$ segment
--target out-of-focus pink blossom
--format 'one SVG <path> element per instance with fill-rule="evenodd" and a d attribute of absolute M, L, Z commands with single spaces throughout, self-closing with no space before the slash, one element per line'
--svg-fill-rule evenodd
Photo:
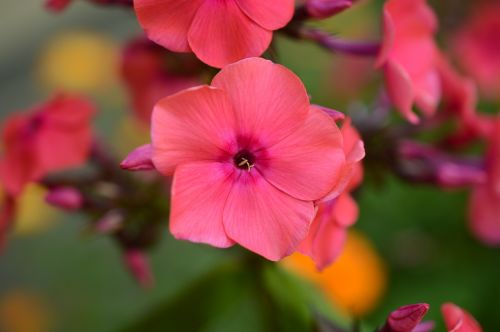
<path fill-rule="evenodd" d="M 123 55 L 121 70 L 123 79 L 129 92 L 134 113 L 144 123 L 149 124 L 152 110 L 155 104 L 162 98 L 180 91 L 187 88 L 200 84 L 200 80 L 192 74 L 174 73 L 168 70 L 167 66 L 167 62 L 172 53 L 157 45 L 145 39 L 140 38 L 129 43 L 125 49 Z"/>
<path fill-rule="evenodd" d="M 358 216 L 358 206 L 350 194 L 362 181 L 363 171 L 360 161 L 364 156 L 364 148 L 360 137 L 357 131 L 351 126 L 350 119 L 344 122 L 341 130 L 343 138 L 344 150 L 348 163 L 344 169 L 345 173 L 343 178 L 337 188 L 340 192 L 340 196 L 318 204 L 317 214 L 312 224 L 307 237 L 299 246 L 299 251 L 311 257 L 315 261 L 317 269 L 322 270 L 333 262 L 341 252 L 347 236 L 347 228 L 354 224 Z"/>
<path fill-rule="evenodd" d="M 134 0 L 134 6 L 139 21 L 150 39 L 172 51 L 179 52 L 194 52 L 199 59 L 212 66 L 220 68 L 226 65 L 247 57 L 260 56 L 268 47 L 271 41 L 273 31 L 283 27 L 291 20 L 294 12 L 294 0 L 228 0 L 222 1 L 200 0 Z"/>
<path fill-rule="evenodd" d="M 261 58 L 250 58 L 225 67 L 214 78 L 211 86 L 201 86 L 189 89 L 161 100 L 154 108 L 152 119 L 153 162 L 157 170 L 164 175 L 173 175 L 170 229 L 176 238 L 209 244 L 218 247 L 228 247 L 236 243 L 271 260 L 278 260 L 292 253 L 306 236 L 315 214 L 315 202 L 334 190 L 339 184 L 347 163 L 340 131 L 333 120 L 326 113 L 310 105 L 307 93 L 299 78 L 286 68 Z"/>
<path fill-rule="evenodd" d="M 125 264 L 129 270 L 133 277 L 134 277 L 141 287 L 147 288 L 151 288 L 154 284 L 154 277 L 150 265 L 148 258 L 142 250 L 136 249 L 128 249 L 124 255 L 124 260 Z"/>
<path fill-rule="evenodd" d="M 470 313 L 452 303 L 446 303 L 442 305 L 441 309 L 448 332 L 482 332 L 482 328 Z"/>
<path fill-rule="evenodd" d="M 46 196 L 45 199 L 47 203 L 59 208 L 67 210 L 79 210 L 83 205 L 83 197 L 81 193 L 76 188 L 70 187 L 58 187 L 50 190 Z"/>
<path fill-rule="evenodd" d="M 437 21 L 434 13 L 425 0 L 388 0 L 384 6 L 383 29 L 383 41 L 377 64 L 383 71 L 388 95 L 394 105 L 408 121 L 416 124 L 419 120 L 412 108 L 415 103 L 427 117 L 435 113 L 441 94 L 438 73 L 436 67 L 436 59 L 438 52 L 433 38 L 437 27 Z"/>
<path fill-rule="evenodd" d="M 470 200 L 470 225 L 473 232 L 481 241 L 489 245 L 496 246 L 500 245 L 500 152 L 500 118 L 497 118 L 491 131 L 488 142 L 488 149 L 486 159 L 487 180 L 483 184 L 476 186 L 473 190 Z"/>
<path fill-rule="evenodd" d="M 399 308 L 391 313 L 382 329 L 379 330 L 379 332 L 414 332 L 417 327 L 427 313 L 429 309 L 429 305 L 424 303 L 408 305 Z"/>
<path fill-rule="evenodd" d="M 481 4 L 473 7 L 474 9 L 469 21 L 462 25 L 459 31 L 454 34 L 454 38 L 452 44 L 457 58 L 466 72 L 476 80 L 480 88 L 485 94 L 491 98 L 497 98 L 500 93 L 500 5 L 499 1 L 486 1 Z"/>
<path fill-rule="evenodd" d="M 309 15 L 315 18 L 321 19 L 325 18 L 330 17 L 341 12 L 346 9 L 350 8 L 353 4 L 354 0 L 308 0 L 305 4 L 307 11 Z"/>
<path fill-rule="evenodd" d="M 4 153 L 0 160 L 0 181 L 10 195 L 17 196 L 28 182 L 38 180 L 49 173 L 81 165 L 88 157 L 91 146 L 91 131 L 90 120 L 95 111 L 93 105 L 83 98 L 72 96 L 59 95 L 42 105 L 33 108 L 26 113 L 13 115 L 6 121 L 2 133 L 2 138 L 4 145 Z"/>

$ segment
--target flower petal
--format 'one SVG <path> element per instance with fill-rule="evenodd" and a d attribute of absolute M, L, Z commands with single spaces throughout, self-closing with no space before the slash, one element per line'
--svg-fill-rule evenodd
<path fill-rule="evenodd" d="M 272 37 L 272 32 L 261 27 L 247 17 L 236 4 L 233 0 L 225 1 L 205 1 L 199 9 L 192 23 L 188 36 L 189 44 L 198 58 L 209 65 L 214 67 L 221 68 L 229 64 L 248 57 L 259 56 L 267 49 L 270 44 Z"/>
<path fill-rule="evenodd" d="M 233 245 L 234 241 L 228 238 L 223 228 L 223 216 L 224 206 L 234 181 L 235 175 L 234 167 L 230 164 L 206 162 L 202 163 L 186 164 L 178 166 L 175 172 L 172 188 L 172 199 L 170 219 L 170 232 L 177 238 L 224 248 Z"/>
<path fill-rule="evenodd" d="M 297 127 L 301 125 L 308 115 L 309 105 L 309 99 L 305 87 L 297 76 L 285 67 L 260 58 L 253 58 L 240 61 L 224 68 L 213 78 L 212 85 L 220 88 L 227 92 L 237 116 L 239 129 L 242 136 L 251 136 L 268 146 L 278 142 L 295 131 Z"/>
<path fill-rule="evenodd" d="M 229 237 L 244 247 L 270 260 L 276 261 L 292 253 L 300 242 L 306 237 L 310 224 L 314 217 L 315 210 L 312 202 L 298 200 L 280 191 L 270 184 L 256 172 L 241 171 L 240 176 L 234 185 L 226 204 L 223 217 L 225 230 Z"/>
<path fill-rule="evenodd" d="M 134 6 L 136 14 L 140 24 L 145 31 L 149 39 L 172 51 L 181 52 L 188 52 L 190 49 L 187 39 L 190 26 L 203 0 L 134 0 Z"/>
<path fill-rule="evenodd" d="M 152 113 L 152 128 L 153 162 L 158 171 L 167 175 L 171 174 L 177 165 L 184 163 L 196 161 L 215 161 L 226 157 L 231 158 L 227 155 L 228 142 L 234 141 L 234 115 L 225 93 L 222 90 L 206 86 L 199 86 L 165 98 L 157 103 Z"/>
<path fill-rule="evenodd" d="M 473 190 L 470 200 L 470 227 L 475 236 L 482 242 L 489 245 L 494 246 L 500 245 L 500 196 L 485 184 L 477 187 Z"/>
<path fill-rule="evenodd" d="M 482 329 L 473 316 L 466 311 L 456 305 L 452 303 L 446 303 L 442 305 L 441 309 L 445 322 L 446 327 L 448 332 L 482 332 Z"/>
<path fill-rule="evenodd" d="M 343 149 L 342 136 L 340 131 L 331 117 L 316 108 L 312 108 L 304 124 L 283 140 L 267 150 L 268 154 L 264 167 L 259 167 L 259 159 L 257 162 L 256 167 L 267 180 L 279 189 L 296 198 L 306 200 L 318 200 L 331 191 L 337 182 L 342 169 L 346 161 Z"/>
<path fill-rule="evenodd" d="M 318 206 L 318 212 L 310 228 L 307 238 L 300 243 L 299 250 L 300 252 L 312 258 L 314 261 L 318 270 L 322 270 L 332 263 L 340 254 L 344 246 L 347 236 L 347 231 L 345 227 L 338 225 L 334 219 L 334 216 L 336 201 L 331 201 L 329 202 L 323 203 Z"/>
<path fill-rule="evenodd" d="M 389 97 L 394 105 L 407 120 L 412 123 L 418 123 L 419 120 L 415 113 L 412 111 L 412 107 L 414 99 L 414 95 L 413 86 L 410 78 L 401 65 L 393 61 L 388 61 L 383 67 L 385 83 Z"/>
<path fill-rule="evenodd" d="M 255 22 L 264 28 L 270 30 L 276 30 L 285 26 L 291 19 L 294 13 L 294 0 L 275 0 L 271 1 L 267 0 L 256 0 L 252 1 L 244 0 L 235 0 L 238 5 L 245 14 Z"/>

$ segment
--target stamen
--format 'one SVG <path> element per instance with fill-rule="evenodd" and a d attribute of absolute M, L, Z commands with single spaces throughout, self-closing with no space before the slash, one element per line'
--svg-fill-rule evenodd
<path fill-rule="evenodd" d="M 250 171 L 254 166 L 254 164 L 251 164 L 246 158 L 242 158 L 241 162 L 239 163 L 238 164 L 239 167 L 242 167 L 246 165 L 248 171 Z"/>

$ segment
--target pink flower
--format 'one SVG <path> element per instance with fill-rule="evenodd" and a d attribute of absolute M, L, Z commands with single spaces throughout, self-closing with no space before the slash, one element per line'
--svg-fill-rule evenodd
<path fill-rule="evenodd" d="M 49 173 L 81 165 L 87 159 L 91 144 L 91 135 L 90 120 L 94 112 L 94 108 L 87 100 L 77 97 L 60 95 L 42 105 L 36 107 L 24 114 L 15 114 L 8 119 L 3 128 L 2 135 L 4 146 L 4 154 L 0 160 L 0 180 L 9 195 L 17 196 L 28 182 L 38 180 Z"/>
<path fill-rule="evenodd" d="M 452 303 L 446 303 L 442 305 L 441 309 L 445 322 L 448 332 L 482 332 L 482 328 L 472 316 L 466 311 Z"/>
<path fill-rule="evenodd" d="M 315 202 L 334 190 L 338 186 L 346 164 L 341 133 L 332 118 L 318 108 L 310 106 L 308 95 L 301 81 L 289 69 L 260 58 L 250 58 L 225 67 L 214 78 L 211 86 L 201 86 L 189 89 L 161 100 L 154 108 L 152 119 L 152 158 L 155 168 L 164 175 L 173 175 L 170 229 L 176 238 L 209 244 L 218 247 L 229 247 L 236 243 L 271 260 L 278 260 L 292 253 L 307 234 L 315 213 Z M 140 156 L 127 160 L 147 160 L 147 153 L 138 149 Z"/>
<path fill-rule="evenodd" d="M 222 1 L 204 0 L 134 0 L 134 6 L 139 21 L 150 39 L 172 51 L 179 52 L 194 52 L 199 59 L 212 66 L 220 68 L 226 65 L 247 57 L 260 56 L 270 45 L 273 31 L 283 27 L 291 20 L 294 10 L 294 0 L 226 0 Z"/>
<path fill-rule="evenodd" d="M 307 237 L 301 244 L 299 248 L 300 252 L 311 257 L 315 262 L 318 270 L 322 270 L 333 262 L 341 252 L 347 235 L 347 228 L 353 225 L 356 221 L 358 217 L 358 206 L 350 194 L 362 181 L 363 173 L 362 165 L 359 161 L 364 157 L 364 150 L 362 141 L 357 131 L 350 125 L 350 120 L 346 120 L 342 126 L 343 148 L 346 155 L 347 161 L 341 181 L 336 187 L 337 192 L 333 196 L 338 195 L 338 190 L 342 191 L 338 197 L 329 200 L 325 202 L 319 203 L 317 214 L 312 224 Z"/>
<path fill-rule="evenodd" d="M 486 163 L 487 179 L 483 184 L 476 186 L 473 190 L 470 200 L 470 215 L 469 219 L 471 228 L 476 237 L 486 244 L 494 246 L 500 245 L 500 154 L 498 153 L 500 150 L 500 117 L 494 121 L 494 125 L 490 133 L 488 150 L 486 158 Z"/>
<path fill-rule="evenodd" d="M 453 44 L 453 48 L 461 64 L 468 74 L 472 76 L 478 83 L 480 88 L 490 97 L 497 97 L 500 92 L 500 20 L 498 19 L 500 15 L 500 4 L 496 1 L 485 1 L 483 5 L 474 6 L 475 9 L 469 21 L 454 35 Z"/>
<path fill-rule="evenodd" d="M 409 122 L 418 123 L 418 118 L 412 109 L 414 103 L 428 116 L 434 113 L 438 104 L 440 96 L 440 88 L 438 74 L 435 67 L 436 63 L 437 48 L 433 39 L 437 26 L 436 18 L 432 10 L 427 4 L 425 0 L 390 0 L 385 3 L 383 23 L 384 36 L 382 46 L 377 63 L 383 70 L 385 82 L 390 99 L 394 105 Z"/>
<path fill-rule="evenodd" d="M 126 47 L 123 55 L 122 66 L 121 70 L 124 81 L 131 97 L 131 101 L 134 113 L 144 123 L 149 124 L 153 107 L 161 98 L 175 93 L 187 88 L 200 84 L 200 80 L 192 74 L 174 73 L 168 71 L 166 64 L 172 54 L 161 47 L 147 40 L 139 39 L 132 42 Z M 197 64 L 189 64 L 193 67 Z M 191 70 L 191 68 L 185 68 L 184 69 Z"/>

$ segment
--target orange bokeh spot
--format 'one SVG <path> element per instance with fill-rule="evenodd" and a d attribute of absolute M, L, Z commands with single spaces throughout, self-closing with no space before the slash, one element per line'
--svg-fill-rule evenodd
<path fill-rule="evenodd" d="M 359 232 L 350 231 L 343 251 L 339 258 L 330 266 L 319 273 L 316 269 L 314 263 L 309 257 L 297 253 L 285 259 L 283 263 L 285 267 L 299 274 L 315 284 L 333 304 L 349 316 L 360 317 L 367 314 L 374 309 L 385 292 L 387 279 L 387 274 L 383 262 L 367 238 Z"/>

